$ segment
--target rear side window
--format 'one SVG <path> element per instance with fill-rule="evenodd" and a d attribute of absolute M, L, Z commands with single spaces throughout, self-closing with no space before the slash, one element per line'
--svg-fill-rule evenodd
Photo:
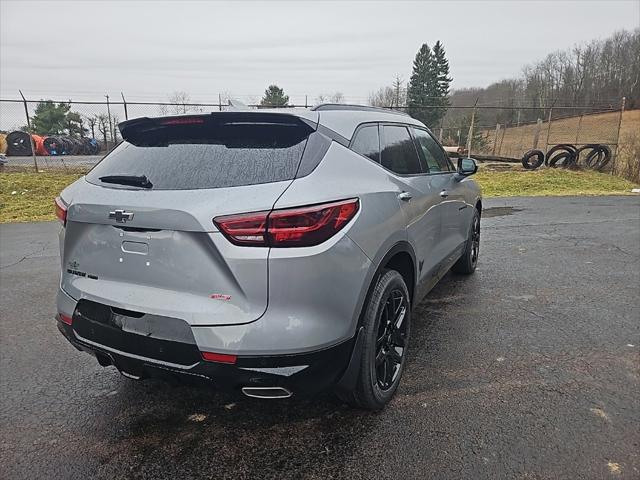
<path fill-rule="evenodd" d="M 87 180 L 92 183 L 113 187 L 115 185 L 102 183 L 100 177 L 115 175 L 132 176 L 146 176 L 153 185 L 153 190 L 218 188 L 268 183 L 294 179 L 310 130 L 295 124 L 271 124 L 231 123 L 212 126 L 179 126 L 154 130 L 137 139 L 136 144 L 124 141 L 99 163 L 87 176 Z"/>
<path fill-rule="evenodd" d="M 429 172 L 432 173 L 446 172 L 450 171 L 450 164 L 443 151 L 432 136 L 426 131 L 419 129 L 413 129 L 414 135 L 422 152 L 427 164 Z"/>
<path fill-rule="evenodd" d="M 376 162 L 380 163 L 380 147 L 378 125 L 371 125 L 365 126 L 359 129 L 352 143 L 351 148 L 355 152 L 367 157 Z"/>
<path fill-rule="evenodd" d="M 417 174 L 422 172 L 416 148 L 407 128 L 403 126 L 391 125 L 382 125 L 382 141 L 381 164 L 386 168 L 396 173 L 404 175 L 413 174 Z"/>

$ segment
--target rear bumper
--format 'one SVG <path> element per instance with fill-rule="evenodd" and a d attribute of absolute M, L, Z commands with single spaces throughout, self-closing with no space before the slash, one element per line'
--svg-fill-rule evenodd
<path fill-rule="evenodd" d="M 193 352 L 186 351 L 183 343 L 166 341 L 160 346 L 161 354 L 155 354 L 156 358 L 152 358 L 95 342 L 82 337 L 74 327 L 63 322 L 57 317 L 57 324 L 60 331 L 71 344 L 79 350 L 92 354 L 102 366 L 114 365 L 125 376 L 136 379 L 155 378 L 182 381 L 187 383 L 206 384 L 222 390 L 240 391 L 247 387 L 282 387 L 297 396 L 313 395 L 336 385 L 343 376 L 349 364 L 355 341 L 352 339 L 332 347 L 308 353 L 274 356 L 237 356 L 236 364 L 228 364 L 205 361 L 200 358 L 194 361 Z"/>

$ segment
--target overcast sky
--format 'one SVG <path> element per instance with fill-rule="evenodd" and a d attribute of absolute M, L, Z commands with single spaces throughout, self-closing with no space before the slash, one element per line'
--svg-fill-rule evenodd
<path fill-rule="evenodd" d="M 454 87 L 485 86 L 500 79 L 518 76 L 524 65 L 544 57 L 549 52 L 596 38 L 603 38 L 619 29 L 640 27 L 640 1 L 546 1 L 350 2 L 243 2 L 129 1 L 41 2 L 0 0 L 0 97 L 17 98 L 19 88 L 31 98 L 101 99 L 105 93 L 118 97 L 123 90 L 128 100 L 165 100 L 172 91 L 183 90 L 199 101 L 216 101 L 219 92 L 227 92 L 244 101 L 256 101 L 269 83 L 277 83 L 298 103 L 308 94 L 310 102 L 320 93 L 342 92 L 350 101 L 365 101 L 370 92 L 392 81 L 396 73 L 408 80 L 414 55 L 422 43 L 443 42 L 449 59 Z"/>

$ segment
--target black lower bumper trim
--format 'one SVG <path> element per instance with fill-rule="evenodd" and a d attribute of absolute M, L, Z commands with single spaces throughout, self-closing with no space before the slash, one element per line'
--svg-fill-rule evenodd
<path fill-rule="evenodd" d="M 173 362 L 168 362 L 161 359 L 143 358 L 142 354 L 129 351 L 117 351 L 112 347 L 87 343 L 77 336 L 74 331 L 78 325 L 71 326 L 58 320 L 58 328 L 68 341 L 78 349 L 94 355 L 102 366 L 113 365 L 128 377 L 141 379 L 151 377 L 168 379 L 192 383 L 204 383 L 219 389 L 240 391 L 244 387 L 283 387 L 297 396 L 313 395 L 333 387 L 343 374 L 349 362 L 354 343 L 353 339 L 329 348 L 310 353 L 275 356 L 238 356 L 236 363 L 232 365 L 203 361 L 198 352 L 198 360 L 189 355 L 183 358 L 170 348 L 174 342 L 168 341 L 163 347 Z"/>

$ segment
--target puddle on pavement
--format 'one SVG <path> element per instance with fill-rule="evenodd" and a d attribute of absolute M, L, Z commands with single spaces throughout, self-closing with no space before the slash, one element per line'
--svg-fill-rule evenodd
<path fill-rule="evenodd" d="M 511 215 L 518 212 L 522 211 L 523 209 L 508 206 L 506 207 L 492 207 L 483 209 L 482 214 L 482 218 L 489 218 L 493 217 Z"/>

